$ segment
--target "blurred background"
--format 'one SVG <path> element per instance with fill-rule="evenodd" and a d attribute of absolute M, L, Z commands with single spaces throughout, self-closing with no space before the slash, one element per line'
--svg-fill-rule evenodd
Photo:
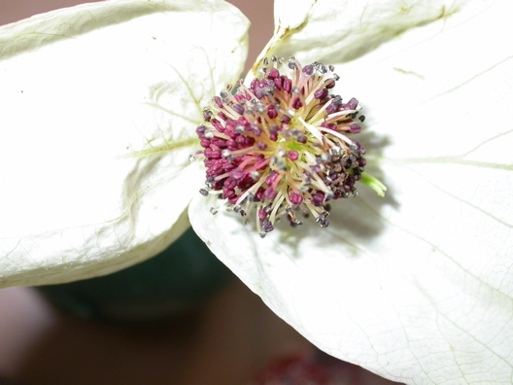
<path fill-rule="evenodd" d="M 164 321 L 147 324 L 124 324 L 93 321 L 58 310 L 48 302 L 40 292 L 31 288 L 12 288 L 0 290 L 0 384 L 54 385 L 117 384 L 177 384 L 236 385 L 251 384 L 257 373 L 268 372 L 270 363 L 282 362 L 301 361 L 303 357 L 309 356 L 316 350 L 290 327 L 278 318 L 234 276 L 226 270 L 227 283 L 200 306 Z M 250 51 L 247 69 L 273 33 L 272 0 L 235 0 L 230 1 L 244 12 L 253 23 L 250 32 Z M 0 26 L 35 14 L 83 3 L 79 0 L 0 0 Z M 328 384 L 383 384 L 390 383 L 356 367 L 339 362 L 339 377 Z M 259 384 L 272 383 L 262 379 Z M 285 382 L 272 382 L 277 385 Z"/>

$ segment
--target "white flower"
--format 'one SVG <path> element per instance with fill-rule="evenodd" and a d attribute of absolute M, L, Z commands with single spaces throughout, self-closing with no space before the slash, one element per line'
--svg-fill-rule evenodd
<path fill-rule="evenodd" d="M 48 14 L 3 28 L 0 32 L 0 84 L 1 112 L 0 235 L 2 285 L 26 285 L 71 280 L 113 271 L 153 255 L 178 236 L 188 224 L 184 211 L 193 195 L 187 214 L 195 231 L 228 266 L 277 313 L 320 348 L 337 357 L 358 364 L 392 380 L 414 384 L 511 383 L 513 376 L 513 267 L 512 144 L 513 51 L 507 39 L 511 32 L 508 0 L 442 1 L 408 1 L 276 0 L 276 31 L 263 56 L 294 56 L 303 63 L 316 61 L 334 65 L 341 79 L 336 90 L 344 98 L 355 96 L 364 108 L 366 131 L 359 140 L 368 148 L 368 171 L 377 173 L 389 189 L 384 200 L 362 185 L 359 197 L 333 203 L 328 229 L 309 224 L 292 229 L 282 223 L 265 239 L 233 213 L 209 214 L 213 198 L 197 194 L 205 175 L 200 165 L 186 160 L 197 147 L 193 132 L 210 97 L 238 79 L 246 51 L 246 19 L 223 1 L 111 1 Z"/>

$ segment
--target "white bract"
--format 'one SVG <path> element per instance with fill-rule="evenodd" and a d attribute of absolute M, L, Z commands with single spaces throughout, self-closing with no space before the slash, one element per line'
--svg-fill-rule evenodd
<path fill-rule="evenodd" d="M 359 197 L 334 202 L 326 230 L 310 222 L 292 230 L 283 222 L 264 239 L 237 215 L 220 210 L 215 217 L 209 213 L 214 199 L 196 193 L 203 183 L 201 165 L 187 163 L 187 156 L 198 148 L 193 135 L 208 97 L 239 77 L 245 52 L 246 20 L 230 6 L 217 1 L 158 2 L 159 12 L 151 12 L 146 1 L 108 2 L 45 15 L 2 29 L 0 37 L 4 60 L 0 63 L 1 133 L 1 281 L 4 286 L 66 281 L 113 271 L 153 255 L 178 236 L 187 224 L 183 211 L 193 195 L 187 214 L 193 227 L 214 253 L 279 315 L 320 348 L 337 357 L 358 364 L 392 380 L 415 384 L 510 384 L 513 380 L 513 163 L 511 159 L 513 108 L 513 48 L 506 42 L 512 31 L 508 1 L 382 1 L 276 0 L 275 35 L 261 56 L 294 56 L 304 64 L 313 61 L 334 64 L 341 79 L 335 91 L 344 98 L 357 97 L 368 120 L 359 140 L 368 148 L 368 169 L 389 187 L 384 200 L 362 185 Z M 119 4 L 129 11 L 116 23 L 106 16 Z M 74 32 L 60 30 L 72 26 L 64 20 L 78 20 Z"/>
<path fill-rule="evenodd" d="M 203 120 L 202 109 L 217 90 L 238 79 L 246 58 L 248 21 L 237 9 L 223 1 L 149 1 L 131 0 L 88 4 L 41 15 L 3 27 L 0 31 L 0 102 L 2 106 L 0 152 L 0 286 L 29 285 L 67 281 L 109 273 L 153 256 L 173 242 L 189 226 L 184 211 L 203 176 L 198 164 L 190 163 L 191 146 L 198 145 L 193 128 Z"/>

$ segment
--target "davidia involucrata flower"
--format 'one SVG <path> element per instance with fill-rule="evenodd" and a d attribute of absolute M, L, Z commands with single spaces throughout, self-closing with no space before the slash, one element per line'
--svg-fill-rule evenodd
<path fill-rule="evenodd" d="M 226 84 L 237 85 L 246 53 L 247 19 L 224 1 L 126 1 L 99 2 L 43 15 L 0 29 L 1 172 L 0 177 L 0 281 L 3 286 L 58 282 L 107 273 L 152 256 L 178 237 L 189 224 L 221 259 L 278 314 L 324 351 L 394 380 L 414 384 L 510 384 L 513 377 L 513 176 L 513 130 L 508 125 L 513 119 L 513 50 L 506 40 L 512 32 L 509 0 L 411 1 L 275 0 L 275 34 L 239 91 L 226 89 Z M 275 76 L 273 61 L 268 62 L 267 76 L 258 72 L 265 58 L 294 58 L 292 68 L 275 69 L 292 81 L 315 82 L 302 71 L 312 63 L 324 63 L 329 79 L 332 64 L 341 78 L 328 92 L 325 117 L 338 113 L 348 130 L 334 130 L 301 110 L 313 105 L 297 84 L 287 92 L 294 112 L 270 107 L 258 82 L 267 82 Z M 332 208 L 326 217 L 322 200 L 338 192 L 352 194 L 351 180 L 368 174 L 377 177 L 389 188 L 384 198 L 362 185 L 358 197 L 330 201 Z M 220 206 L 219 193 L 240 210 L 250 210 L 240 198 L 254 196 L 253 220 L 244 226 L 238 214 L 221 209 L 213 216 L 210 208 Z M 335 188 L 327 178 L 340 147 L 352 162 Z M 189 156 L 203 150 L 199 142 L 220 143 L 224 138 L 228 147 L 206 154 L 209 186 L 205 187 L 205 168 L 202 162 L 189 162 Z M 298 222 L 305 211 L 330 223 L 327 228 L 306 224 L 292 228 L 274 218 Z M 355 111 L 343 116 L 343 108 L 356 107 L 355 96 L 366 118 L 361 133 L 350 133 L 352 124 L 360 124 Z M 262 91 L 252 115 L 236 98 Z M 301 129 L 276 130 L 270 120 L 293 119 Z M 220 131 L 237 132 L 255 132 L 252 147 L 250 134 L 232 144 Z M 271 124 L 265 133 L 254 126 L 261 106 Z M 249 125 L 231 126 L 214 114 L 246 119 Z M 235 168 L 220 174 L 216 167 L 242 156 Z M 342 111 L 326 111 L 341 95 Z M 199 188 L 219 190 L 205 197 L 198 193 Z M 322 184 L 311 172 L 319 165 Z M 210 116 L 203 114 L 215 94 Z M 262 240 L 257 229 L 264 232 L 276 228 Z M 380 192 L 383 188 L 375 181 L 368 183 Z M 268 162 L 266 168 L 259 170 L 259 160 Z"/>

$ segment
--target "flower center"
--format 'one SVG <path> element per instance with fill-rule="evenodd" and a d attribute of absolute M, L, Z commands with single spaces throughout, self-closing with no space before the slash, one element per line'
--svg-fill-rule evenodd
<path fill-rule="evenodd" d="M 208 190 L 199 191 L 204 195 L 213 190 L 218 192 L 234 210 L 245 216 L 255 213 L 257 228 L 262 236 L 273 230 L 276 221 L 285 216 L 293 226 L 302 224 L 297 214 L 312 215 L 322 228 L 329 226 L 327 204 L 331 200 L 357 195 L 355 182 L 361 180 L 363 175 L 368 185 L 381 195 L 387 189 L 374 178 L 362 173 L 366 162 L 364 158 L 365 148 L 346 135 L 360 132 L 364 116 L 359 114 L 358 100 L 352 98 L 345 103 L 340 96 L 329 94 L 338 79 L 333 67 L 315 63 L 302 67 L 293 56 L 287 62 L 273 57 L 269 62 L 266 58 L 260 71 L 262 75 L 246 87 L 240 80 L 234 93 L 230 86 L 218 96 L 214 97 L 210 108 L 204 111 L 205 124 L 198 127 L 196 131 L 200 139 L 205 161 Z"/>

